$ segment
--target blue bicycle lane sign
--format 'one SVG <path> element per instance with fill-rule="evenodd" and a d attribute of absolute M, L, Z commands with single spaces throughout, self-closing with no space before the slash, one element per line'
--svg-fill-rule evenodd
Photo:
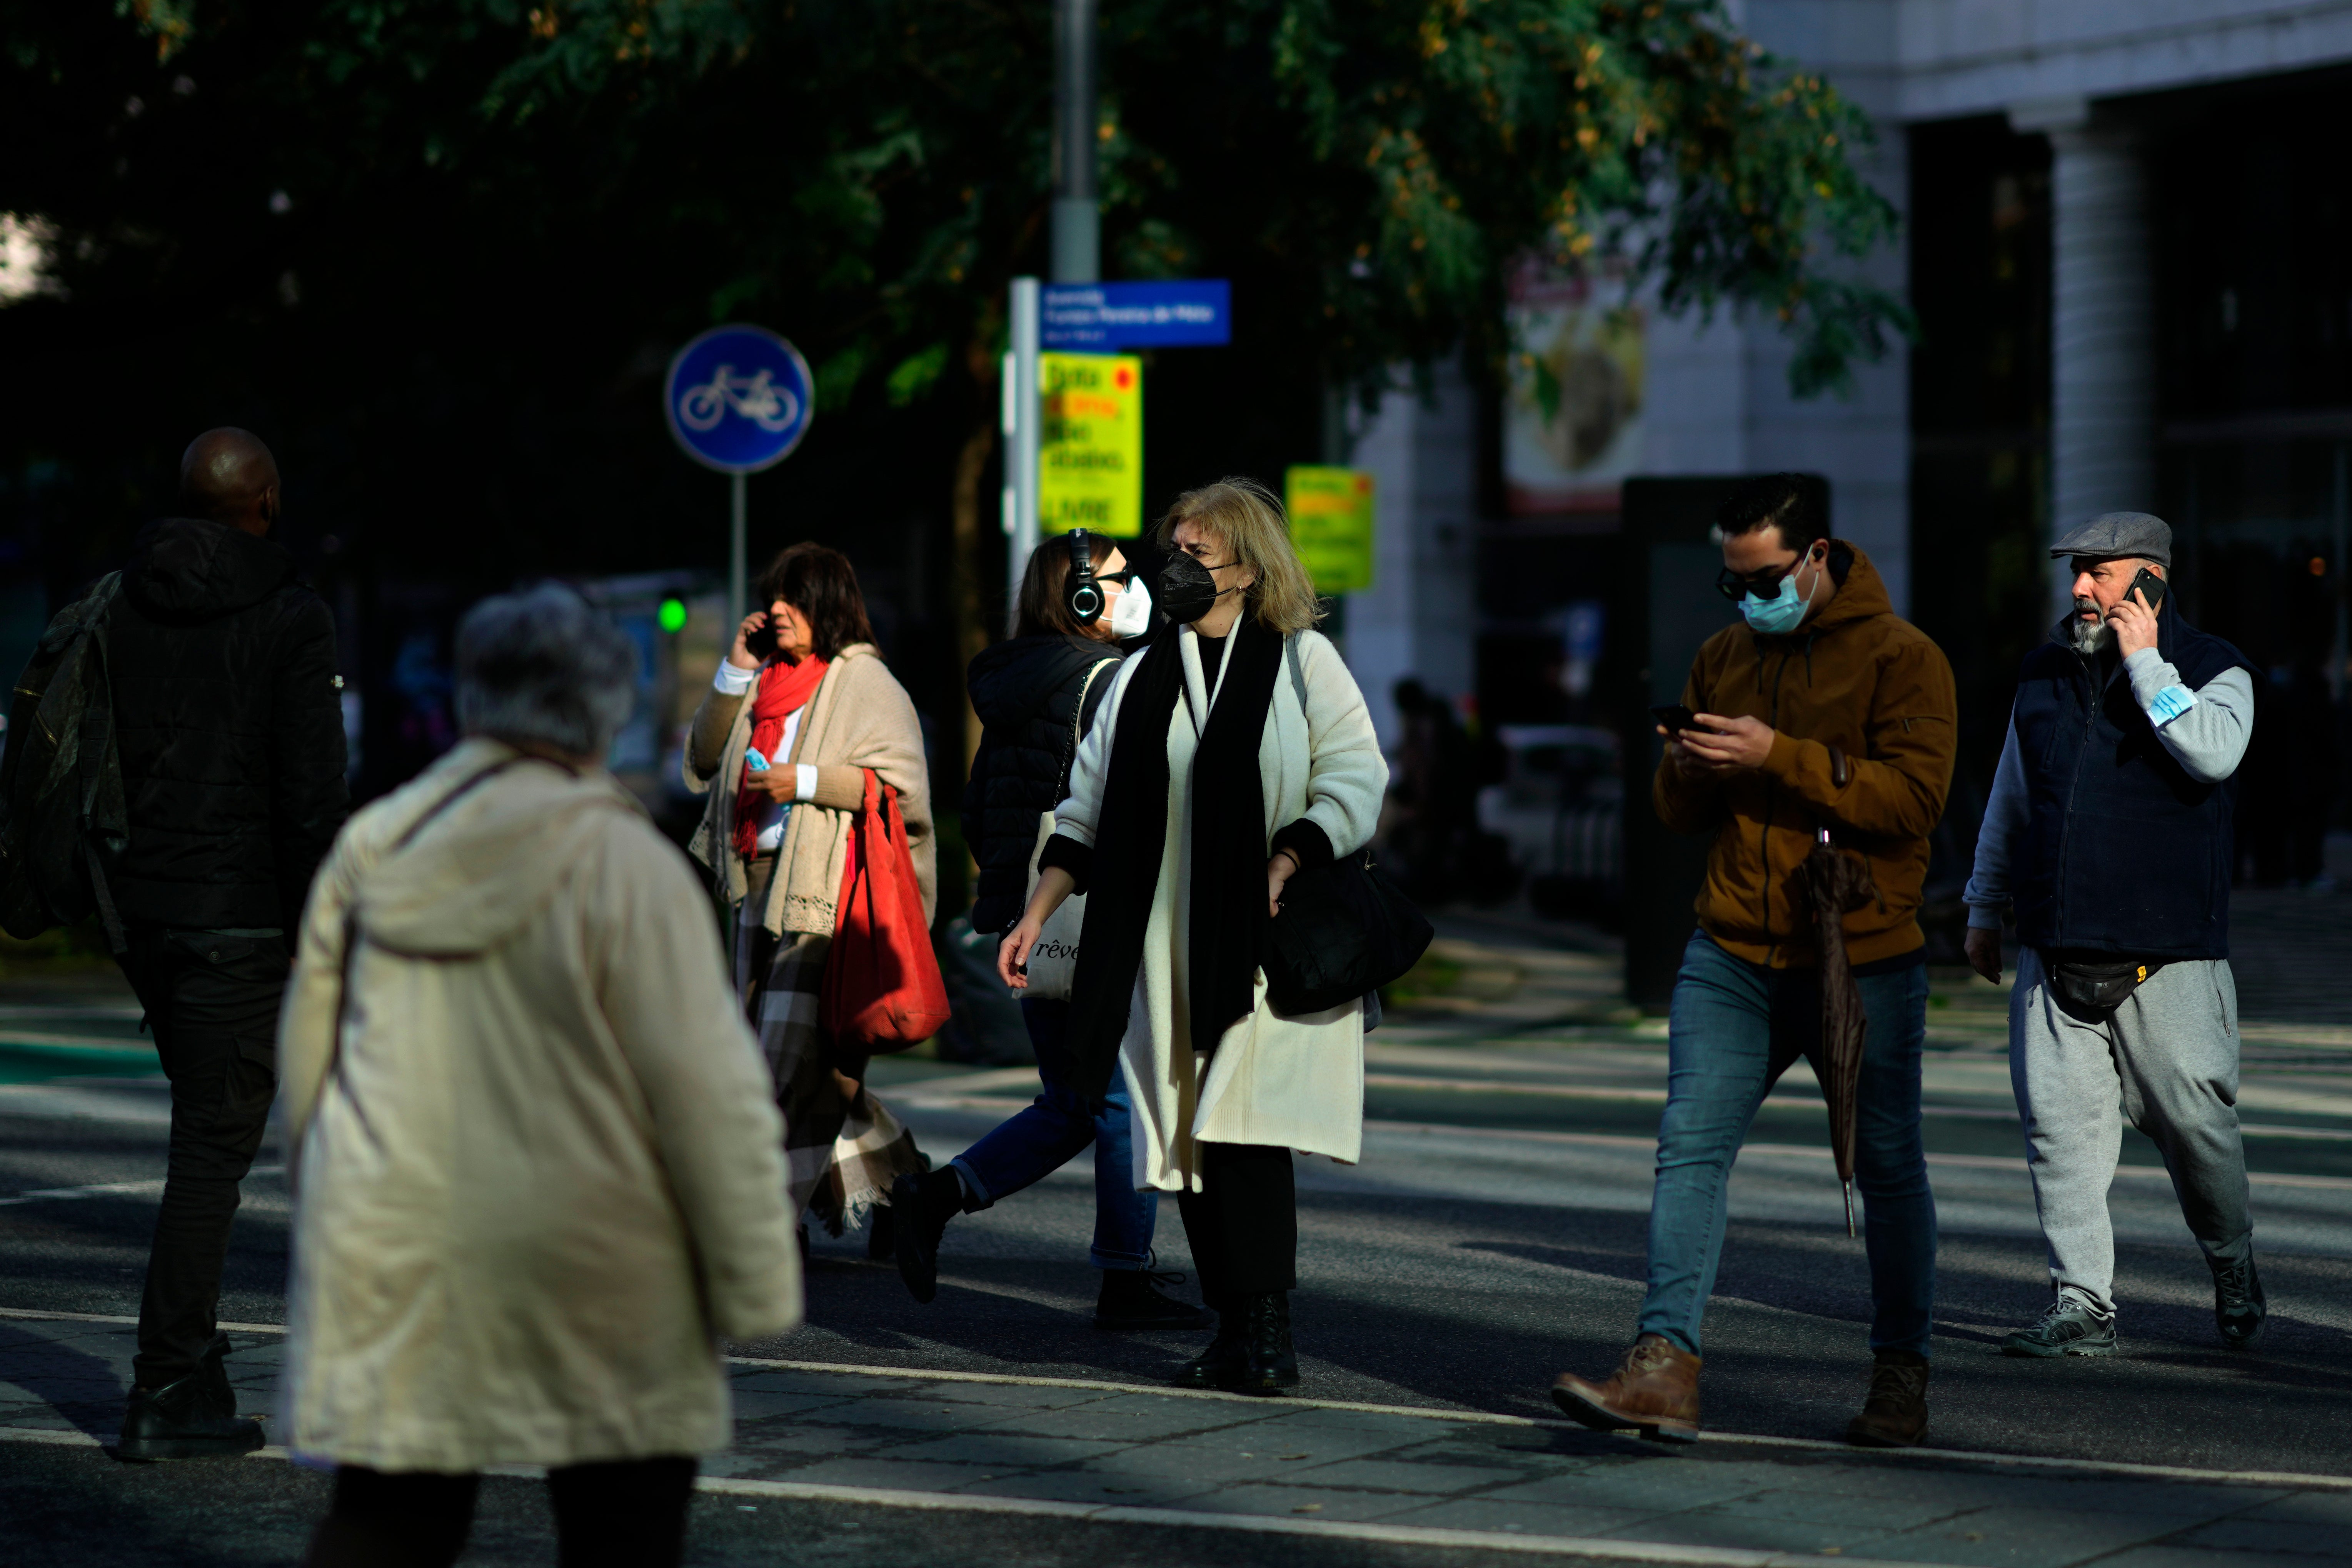
<path fill-rule="evenodd" d="M 806 434 L 814 415 L 814 382 L 805 362 L 789 341 L 762 327 L 732 323 L 706 331 L 682 347 L 671 362 L 665 388 L 665 413 L 673 437 L 691 458 L 709 468 L 739 475 L 761 471 L 787 458 Z"/>

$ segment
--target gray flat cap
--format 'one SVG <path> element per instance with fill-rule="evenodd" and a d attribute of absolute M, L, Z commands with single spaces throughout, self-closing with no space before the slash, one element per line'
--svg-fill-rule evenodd
<path fill-rule="evenodd" d="M 2054 542 L 2050 552 L 2053 558 L 2077 556 L 2098 558 L 2136 557 L 2149 559 L 2169 569 L 2171 563 L 2172 531 L 2161 519 L 2144 512 L 2119 511 L 2102 514 Z"/>

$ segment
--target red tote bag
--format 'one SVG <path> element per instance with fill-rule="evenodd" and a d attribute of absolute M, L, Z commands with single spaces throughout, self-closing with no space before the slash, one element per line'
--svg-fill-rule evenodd
<path fill-rule="evenodd" d="M 908 842 L 895 791 L 879 785 L 876 772 L 866 769 L 863 808 L 851 825 L 837 907 L 836 928 L 821 986 L 819 1024 L 836 1042 L 877 1055 L 901 1050 L 933 1037 L 948 1021 L 950 1008 L 923 911 Z"/>

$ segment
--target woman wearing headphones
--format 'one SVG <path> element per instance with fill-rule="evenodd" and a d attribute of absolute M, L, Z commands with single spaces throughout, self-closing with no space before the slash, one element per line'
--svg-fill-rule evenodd
<path fill-rule="evenodd" d="M 975 931 L 1002 932 L 1020 917 L 1042 821 L 1063 798 L 1079 740 L 1110 689 L 1123 642 L 1150 629 L 1152 605 L 1112 539 L 1082 530 L 1042 543 L 1029 559 L 1019 595 L 1013 636 L 975 657 L 967 674 L 969 696 L 985 728 L 963 800 L 964 837 L 981 871 L 971 922 Z M 936 1293 L 938 1245 L 954 1214 L 976 1212 L 1040 1179 L 1094 1145 L 1097 1218 L 1090 1261 L 1104 1273 L 1094 1321 L 1106 1330 L 1192 1328 L 1207 1324 L 1205 1312 L 1160 1293 L 1179 1277 L 1149 1271 L 1158 1194 L 1137 1191 L 1130 1145 L 1129 1104 L 1122 1085 L 1097 1109 L 1076 1089 L 1064 1038 L 1069 1008 L 1066 1001 L 1024 998 L 1022 1003 L 1045 1093 L 943 1169 L 899 1177 L 893 1196 L 900 1272 L 918 1300 L 929 1302 Z"/>
<path fill-rule="evenodd" d="M 1160 607 L 1172 624 L 1119 668 L 1103 712 L 1084 741 L 1027 908 L 1000 949 L 999 973 L 1016 991 L 1045 923 L 1066 896 L 1091 889 L 1066 1032 L 1081 1092 L 1097 1094 L 1122 1079 L 1132 1102 L 1136 1184 L 1177 1194 L 1205 1300 L 1220 1314 L 1216 1339 L 1179 1374 L 1183 1384 L 1272 1393 L 1298 1382 L 1286 1295 L 1296 1283 L 1297 1222 L 1292 1151 L 1356 1162 L 1361 1147 L 1364 1016 L 1360 998 L 1315 1014 L 1278 1015 L 1269 1004 L 1257 950 L 1290 878 L 1360 850 L 1373 834 L 1388 774 L 1360 691 L 1331 642 L 1312 629 L 1321 612 L 1276 497 L 1253 481 L 1229 479 L 1181 496 L 1160 526 L 1172 552 L 1159 579 Z"/>

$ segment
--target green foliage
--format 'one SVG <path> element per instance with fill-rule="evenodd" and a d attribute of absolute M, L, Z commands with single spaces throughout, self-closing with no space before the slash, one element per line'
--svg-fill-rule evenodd
<path fill-rule="evenodd" d="M 775 324 L 818 365 L 824 434 L 763 485 L 825 498 L 793 515 L 859 514 L 938 506 L 971 433 L 991 429 L 1005 284 L 1045 262 L 1051 51 L 1045 0 L 120 0 L 118 5 L 0 7 L 0 207 L 54 224 L 61 292 L 0 310 L 0 346 L 14 372 L 0 476 L 61 463 L 82 488 L 51 538 L 100 562 L 120 539 L 87 517 L 134 518 L 186 430 L 233 416 L 279 430 L 344 542 L 404 562 L 446 546 L 488 582 L 561 563 L 585 572 L 707 558 L 707 541 L 646 533 L 645 518 L 701 518 L 705 502 L 653 418 L 653 384 L 674 345 L 717 320 Z M 1799 390 L 1834 387 L 1909 321 L 1849 264 L 1892 232 L 1892 213 L 1849 162 L 1868 127 L 1825 83 L 1772 63 L 1731 32 L 1717 0 L 1125 0 L 1102 11 L 1104 247 L 1112 276 L 1230 276 L 1239 337 L 1217 361 L 1213 398 L 1190 363 L 1155 370 L 1155 450 L 1192 483 L 1204 472 L 1276 468 L 1311 445 L 1326 386 L 1383 387 L 1401 361 L 1428 365 L 1465 347 L 1498 364 L 1505 271 L 1520 261 L 1613 268 L 1673 310 L 1750 309 L 1777 315 L 1795 337 Z M 112 356 L 135 351 L 143 381 L 130 397 Z"/>
<path fill-rule="evenodd" d="M 1402 359 L 1427 363 L 1467 341 L 1493 351 L 1502 275 L 1523 259 L 1570 268 L 1614 258 L 1669 311 L 1746 306 L 1776 314 L 1798 341 L 1790 375 L 1801 394 L 1839 384 L 1911 323 L 1896 300 L 1830 265 L 1868 252 L 1892 234 L 1894 213 L 1849 162 L 1871 135 L 1865 118 L 1817 77 L 1785 70 L 1732 31 L 1717 0 L 1142 0 L 1105 9 L 1105 222 L 1111 252 L 1138 276 L 1219 271 L 1261 275 L 1285 332 L 1332 378 L 1373 393 Z M 596 170 L 586 195 L 635 208 L 657 149 L 686 153 L 685 175 L 764 164 L 765 177 L 696 193 L 663 216 L 687 232 L 728 228 L 706 296 L 710 319 L 755 313 L 786 294 L 825 300 L 828 404 L 842 405 L 879 365 L 893 406 L 929 392 L 945 369 L 944 340 L 980 330 L 1011 273 L 1034 264 L 1042 218 L 1050 66 L 1044 8 L 877 0 L 331 0 L 300 43 L 306 67 L 360 96 L 359 133 L 431 164 L 470 155 L 477 177 L 497 178 L 498 149 L 547 124 Z M 168 51 L 237 26 L 178 0 L 136 0 L 136 19 Z M 403 114 L 402 84 L 421 91 L 453 70 L 474 85 L 467 113 Z"/>
<path fill-rule="evenodd" d="M 1740 304 L 1772 311 L 1798 338 L 1790 380 L 1801 395 L 1847 384 L 1850 363 L 1883 354 L 1888 331 L 1910 331 L 1909 315 L 1886 293 L 1822 268 L 1823 255 L 1860 258 L 1893 234 L 1894 212 L 1848 160 L 1872 136 L 1867 120 L 1817 77 L 1785 71 L 1732 31 L 1717 0 L 1156 0 L 1106 8 L 1103 160 L 1111 248 L 1137 277 L 1269 265 L 1285 275 L 1280 296 L 1308 307 L 1283 321 L 1334 377 L 1373 393 L 1401 359 L 1429 363 L 1465 340 L 1491 341 L 1501 275 L 1523 258 L 1570 268 L 1615 256 L 1668 311 Z M 886 200 L 870 174 L 941 145 L 922 86 L 997 87 L 1010 116 L 1050 65 L 1008 13 L 993 26 L 937 6 L 894 15 L 908 74 L 904 127 L 836 157 L 824 180 L 841 233 L 855 247 L 880 233 Z M 563 12 L 563 28 L 509 78 L 609 90 L 638 62 L 670 60 L 707 74 L 812 25 L 800 11 L 765 16 L 709 0 L 580 0 Z M 964 208 L 922 214 L 931 241 L 896 281 L 905 292 L 1010 270 L 973 213 L 984 190 L 998 210 L 1034 210 L 1038 147 L 1006 118 L 999 132 L 1016 154 L 964 186 Z"/>
<path fill-rule="evenodd" d="M 889 400 L 893 406 L 904 406 L 928 393 L 941 375 L 947 363 L 949 344 L 940 342 L 901 362 L 887 380 Z"/>
<path fill-rule="evenodd" d="M 1277 8 L 1274 79 L 1301 129 L 1296 185 L 1317 194 L 1270 242 L 1318 259 L 1331 362 L 1341 375 L 1369 386 L 1397 358 L 1428 359 L 1492 319 L 1500 275 L 1523 258 L 1567 270 L 1613 257 L 1628 264 L 1631 284 L 1654 286 L 1665 310 L 1751 305 L 1775 313 L 1799 338 L 1791 381 L 1803 395 L 1845 383 L 1849 363 L 1883 353 L 1888 331 L 1910 330 L 1903 307 L 1884 292 L 1822 270 L 1822 254 L 1859 258 L 1893 234 L 1893 208 L 1855 173 L 1847 154 L 1870 140 L 1868 121 L 1818 78 L 1786 71 L 1733 32 L 1715 0 L 1305 0 Z"/>

